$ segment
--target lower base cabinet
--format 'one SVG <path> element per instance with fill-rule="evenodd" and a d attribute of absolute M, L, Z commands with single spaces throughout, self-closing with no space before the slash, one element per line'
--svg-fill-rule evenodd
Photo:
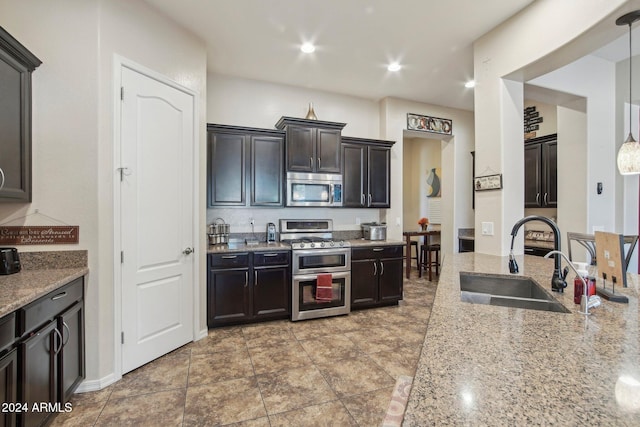
<path fill-rule="evenodd" d="M 395 304 L 402 299 L 403 285 L 403 245 L 385 246 L 365 248 L 352 248 L 351 278 L 351 309 L 365 308 Z"/>
<path fill-rule="evenodd" d="M 0 401 L 6 403 L 12 403 L 17 402 L 17 369 L 18 356 L 17 349 L 14 348 L 0 358 Z M 11 410 L 11 408 L 7 408 L 6 412 L 3 407 L 3 411 L 0 414 L 0 427 L 16 426 L 16 412 Z"/>
<path fill-rule="evenodd" d="M 207 307 L 207 323 L 209 328 L 226 325 L 289 318 L 291 314 L 291 289 L 290 252 L 286 251 L 252 252 L 222 254 L 209 254 L 208 260 Z"/>

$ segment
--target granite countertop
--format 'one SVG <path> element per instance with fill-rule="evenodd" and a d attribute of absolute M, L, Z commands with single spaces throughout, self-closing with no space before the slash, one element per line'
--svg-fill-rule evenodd
<path fill-rule="evenodd" d="M 217 254 L 239 252 L 252 252 L 276 250 L 291 250 L 290 244 L 278 242 L 272 243 L 261 242 L 257 245 L 248 245 L 244 244 L 230 245 L 209 245 L 208 248 L 207 253 L 212 254 Z M 405 245 L 404 240 L 395 240 L 373 241 L 362 239 L 349 239 L 348 241 L 352 247 L 380 246 L 399 245 Z"/>
<path fill-rule="evenodd" d="M 422 351 L 403 422 L 404 426 L 444 425 L 640 425 L 640 321 L 638 301 L 639 285 L 638 275 L 629 275 L 628 288 L 615 288 L 629 297 L 628 305 L 605 301 L 588 316 L 576 313 L 578 306 L 574 304 L 572 279 L 564 293 L 551 293 L 572 313 L 559 313 L 466 303 L 460 300 L 459 271 L 509 275 L 508 258 L 474 253 L 448 255 L 443 266 Z M 550 292 L 550 280 L 553 269 L 553 259 L 521 255 L 516 257 L 520 267 L 520 275 L 531 277 Z"/>
<path fill-rule="evenodd" d="M 0 276 L 0 318 L 30 303 L 79 277 L 86 275 L 89 271 L 86 265 L 86 251 L 57 251 L 50 252 L 21 253 L 22 270 L 14 274 Z"/>

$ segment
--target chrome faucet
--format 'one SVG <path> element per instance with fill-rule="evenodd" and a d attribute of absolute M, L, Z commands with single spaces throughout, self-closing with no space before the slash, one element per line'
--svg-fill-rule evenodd
<path fill-rule="evenodd" d="M 519 269 L 513 251 L 514 241 L 518 231 L 522 225 L 530 221 L 540 221 L 545 223 L 551 227 L 554 233 L 554 244 L 555 266 L 554 272 L 551 281 L 551 287 L 552 291 L 563 292 L 567 285 L 565 280 L 568 270 L 563 274 L 561 271 L 561 259 L 558 254 L 560 250 L 560 231 L 556 224 L 551 220 L 549 218 L 537 215 L 531 215 L 519 220 L 513 227 L 511 234 L 512 235 L 511 248 L 509 256 L 509 269 L 512 274 L 518 273 Z"/>
<path fill-rule="evenodd" d="M 571 268 L 581 280 L 583 285 L 583 293 L 581 297 L 580 308 L 580 314 L 590 315 L 589 309 L 598 307 L 601 303 L 601 298 L 596 295 L 588 296 L 588 287 L 586 282 L 582 276 L 578 272 L 572 262 L 567 258 L 565 254 L 557 250 L 553 250 L 546 254 L 543 258 L 547 258 L 552 254 L 563 257 Z"/>

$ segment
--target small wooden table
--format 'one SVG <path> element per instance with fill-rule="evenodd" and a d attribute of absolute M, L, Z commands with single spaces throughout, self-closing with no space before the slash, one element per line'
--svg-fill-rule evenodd
<path fill-rule="evenodd" d="M 441 234 L 440 230 L 430 230 L 426 231 L 407 231 L 403 232 L 406 242 L 406 276 L 407 280 L 410 276 L 411 262 L 411 237 L 418 236 L 423 236 L 425 245 L 429 246 L 429 241 L 432 236 L 439 235 Z M 431 280 L 431 277 L 428 278 Z"/>

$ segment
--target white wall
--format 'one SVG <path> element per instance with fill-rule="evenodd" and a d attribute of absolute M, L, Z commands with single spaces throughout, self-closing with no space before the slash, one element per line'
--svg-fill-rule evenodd
<path fill-rule="evenodd" d="M 66 223 L 80 226 L 80 241 L 79 245 L 31 246 L 18 247 L 20 251 L 88 249 L 90 270 L 85 299 L 87 381 L 99 385 L 109 382 L 114 370 L 113 231 L 113 209 L 112 190 L 114 169 L 112 128 L 113 114 L 112 60 L 115 52 L 159 72 L 204 95 L 206 55 L 202 44 L 166 18 L 156 13 L 142 2 L 130 2 L 123 0 L 61 0 L 54 2 L 43 0 L 0 2 L 0 24 L 44 62 L 33 74 L 33 202 L 29 204 L 0 204 L 0 222 L 21 216 L 36 210 Z M 27 224 L 42 222 L 52 224 L 49 220 L 33 215 L 25 219 Z M 200 120 L 204 129 L 204 103 L 202 103 Z M 200 282 L 203 290 L 206 276 L 203 272 Z M 200 189 L 203 209 L 205 191 Z"/>
<path fill-rule="evenodd" d="M 512 141 L 520 141 L 522 137 L 522 82 L 547 73 L 583 56 L 599 46 L 594 44 L 610 41 L 601 36 L 605 31 L 611 36 L 610 26 L 617 15 L 622 13 L 620 7 L 624 5 L 626 9 L 640 3 L 636 1 L 604 0 L 585 2 L 578 0 L 568 0 L 561 2 L 550 0 L 538 0 L 523 11 L 477 40 L 474 45 L 475 95 L 475 125 L 477 170 L 488 166 L 503 173 L 504 190 L 498 194 L 494 192 L 484 192 L 476 197 L 476 252 L 506 255 L 510 244 L 510 231 L 513 224 L 523 216 L 523 199 L 515 191 L 516 187 L 521 192 L 523 181 L 523 169 L 514 167 L 513 159 L 522 159 L 521 144 L 515 148 Z M 483 221 L 495 222 L 496 236 L 481 238 L 478 224 Z M 613 175 L 611 164 L 603 166 L 600 162 L 598 175 L 610 179 Z M 593 216 L 592 223 L 605 223 L 607 218 Z M 534 29 L 552 26 L 554 31 L 534 31 Z M 518 236 L 516 248 L 522 248 L 522 236 Z M 590 138 L 596 132 L 589 129 Z M 610 141 L 610 134 L 603 140 Z M 513 79 L 507 83 L 506 77 Z"/>

